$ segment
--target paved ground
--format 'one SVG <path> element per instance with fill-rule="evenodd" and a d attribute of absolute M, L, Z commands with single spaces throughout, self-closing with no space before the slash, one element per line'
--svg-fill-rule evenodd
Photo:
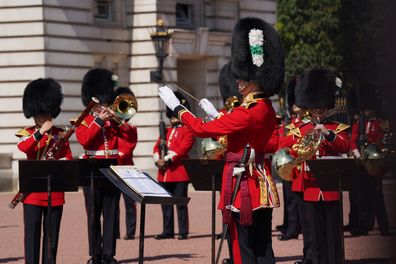
<path fill-rule="evenodd" d="M 190 236 L 188 240 L 180 241 L 176 239 L 172 240 L 158 241 L 154 239 L 153 235 L 161 232 L 162 225 L 161 212 L 159 205 L 148 205 L 146 213 L 145 263 L 170 263 L 174 264 L 189 263 L 210 263 L 210 232 L 211 228 L 210 213 L 210 193 L 190 191 L 191 200 L 189 205 L 190 221 Z M 67 202 L 64 208 L 58 254 L 58 263 L 65 264 L 85 264 L 88 258 L 86 217 L 82 192 L 68 193 L 66 197 Z M 369 236 L 353 238 L 345 234 L 345 250 L 347 263 L 351 264 L 376 263 L 374 264 L 396 263 L 396 246 L 396 236 L 382 237 L 376 229 Z M 8 209 L 7 205 L 13 194 L 0 194 L 0 263 L 23 263 L 23 234 L 22 207 L 18 206 L 15 210 Z M 273 231 L 273 244 L 278 263 L 287 264 L 292 263 L 296 260 L 301 258 L 302 252 L 302 239 L 281 242 L 276 239 L 278 232 Z M 137 263 L 138 257 L 138 240 L 128 241 L 118 240 L 116 257 L 120 263 Z M 387 184 L 385 188 L 385 192 L 391 224 L 396 223 L 396 213 L 391 203 L 395 200 L 395 196 L 391 189 L 396 190 L 395 185 Z M 282 222 L 282 209 L 274 209 L 273 227 Z M 125 228 L 122 221 L 121 228 L 121 235 L 125 235 Z M 349 212 L 347 199 L 345 199 L 345 212 Z M 123 203 L 121 205 L 121 219 L 124 219 Z M 218 213 L 217 230 L 220 230 L 220 218 Z M 396 233 L 395 225 L 392 224 L 392 232 Z M 222 250 L 225 257 L 227 250 Z"/>

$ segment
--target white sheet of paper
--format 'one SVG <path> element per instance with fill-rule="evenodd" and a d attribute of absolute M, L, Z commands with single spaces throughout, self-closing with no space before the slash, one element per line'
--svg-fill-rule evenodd
<path fill-rule="evenodd" d="M 131 188 L 137 192 L 145 196 L 172 197 L 165 189 L 152 179 L 140 170 L 133 166 L 110 166 L 111 169 Z"/>

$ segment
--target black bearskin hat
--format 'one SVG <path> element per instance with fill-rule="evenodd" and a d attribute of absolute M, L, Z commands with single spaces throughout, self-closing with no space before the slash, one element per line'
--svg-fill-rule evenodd
<path fill-rule="evenodd" d="M 52 118 L 56 118 L 59 114 L 61 110 L 60 107 L 63 101 L 63 92 L 60 84 L 52 78 L 48 78 L 44 79 L 40 78 L 32 81 L 27 85 L 24 91 L 23 98 L 23 111 L 26 118 L 34 117 L 39 115 L 43 115 L 50 114 Z"/>
<path fill-rule="evenodd" d="M 229 98 L 233 96 L 238 96 L 236 97 L 241 98 L 241 94 L 239 93 L 238 86 L 236 79 L 234 77 L 231 72 L 231 62 L 228 62 L 228 63 L 224 65 L 220 71 L 219 77 L 218 80 L 220 93 L 224 102 Z"/>
<path fill-rule="evenodd" d="M 285 98 L 286 100 L 287 106 L 290 108 L 292 108 L 295 103 L 295 94 L 296 78 L 298 77 L 294 77 L 288 84 L 286 88 Z"/>
<path fill-rule="evenodd" d="M 357 114 L 360 112 L 358 104 L 357 93 L 357 89 L 358 88 L 354 87 L 350 89 L 349 90 L 346 97 L 347 103 L 347 110 L 351 115 L 356 114 Z"/>
<path fill-rule="evenodd" d="M 232 56 L 232 73 L 236 79 L 246 81 L 253 81 L 263 91 L 265 96 L 268 97 L 278 93 L 284 81 L 284 55 L 282 43 L 279 35 L 271 25 L 264 21 L 257 18 L 250 17 L 242 19 L 235 25 L 232 36 L 231 52 Z M 252 53 L 257 55 L 252 57 Z M 260 40 L 262 36 L 263 41 Z"/>
<path fill-rule="evenodd" d="M 114 91 L 113 96 L 113 100 L 111 101 L 114 101 L 117 96 L 123 94 L 130 94 L 134 96 L 135 96 L 131 89 L 127 87 L 119 87 Z"/>
<path fill-rule="evenodd" d="M 365 110 L 370 110 L 374 111 L 378 113 L 381 109 L 381 101 L 378 87 L 375 83 L 367 81 L 363 81 L 365 82 L 360 83 L 358 88 L 357 95 L 357 106 L 358 104 L 360 110 L 364 111 Z"/>
<path fill-rule="evenodd" d="M 100 103 L 104 103 L 111 104 L 113 97 L 113 91 L 115 84 L 115 80 L 113 80 L 113 76 L 112 72 L 106 69 L 96 68 L 88 71 L 85 75 L 82 81 L 82 87 L 81 92 L 83 105 L 86 106 L 90 103 L 92 97 L 96 97 Z"/>
<path fill-rule="evenodd" d="M 336 80 L 336 76 L 333 72 L 323 69 L 313 69 L 309 71 L 304 73 L 303 73 L 297 81 L 296 89 L 295 93 L 296 99 L 296 105 L 302 108 L 309 109 L 314 109 L 325 108 L 330 109 L 335 107 Z"/>
<path fill-rule="evenodd" d="M 176 91 L 174 93 L 179 100 L 182 106 L 183 105 L 186 109 L 190 110 L 190 105 L 186 98 L 180 93 L 180 92 Z M 169 119 L 170 118 L 175 115 L 174 114 L 172 110 L 170 108 L 166 107 L 166 115 Z"/>

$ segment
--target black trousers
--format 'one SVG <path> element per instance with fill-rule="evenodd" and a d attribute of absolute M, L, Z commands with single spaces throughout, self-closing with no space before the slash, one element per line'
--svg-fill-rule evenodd
<path fill-rule="evenodd" d="M 120 193 L 114 186 L 94 188 L 94 193 L 92 196 L 91 187 L 87 186 L 88 187 L 83 187 L 87 217 L 88 230 L 89 252 L 89 256 L 114 256 L 116 253 L 116 244 L 117 220 L 118 209 L 120 197 Z M 103 235 L 102 233 L 101 216 L 103 213 Z"/>
<path fill-rule="evenodd" d="M 24 237 L 25 259 L 25 264 L 39 264 L 41 231 L 42 227 L 44 234 L 42 244 L 42 264 L 48 264 L 48 235 L 47 222 L 49 217 L 47 207 L 45 206 L 39 206 L 27 204 L 23 204 L 24 220 Z M 60 226 L 63 210 L 63 206 L 51 207 L 51 244 L 50 248 L 52 256 L 52 264 L 56 264 L 56 259 Z"/>
<path fill-rule="evenodd" d="M 272 246 L 272 209 L 261 209 L 259 210 L 253 211 L 253 221 L 252 225 L 246 226 L 240 225 L 239 218 L 239 213 L 233 213 L 233 216 L 236 221 L 238 236 L 238 241 L 240 249 L 240 253 L 243 264 L 271 264 L 275 263 L 275 259 Z"/>
<path fill-rule="evenodd" d="M 297 205 L 297 206 L 299 221 L 301 228 L 303 236 L 303 258 L 307 260 L 312 260 L 312 230 L 311 232 L 312 226 L 313 216 L 312 209 L 313 211 L 312 204 L 303 200 L 303 193 L 299 192 L 294 192 Z"/>
<path fill-rule="evenodd" d="M 126 196 L 123 192 L 122 195 L 124 200 L 125 208 L 126 216 L 125 214 L 126 231 L 126 235 L 129 236 L 134 236 L 136 231 L 136 204 L 134 200 L 127 195 Z"/>
<path fill-rule="evenodd" d="M 341 239 L 340 208 L 340 201 L 334 201 L 326 202 L 324 201 L 317 202 L 310 202 L 312 205 L 312 242 L 313 264 L 338 264 L 342 263 L 342 250 Z"/>
<path fill-rule="evenodd" d="M 174 235 L 174 214 L 173 205 L 162 205 L 163 221 L 163 234 L 167 234 Z M 160 185 L 164 187 L 168 191 L 177 197 L 187 197 L 188 186 L 188 182 L 161 182 Z M 179 228 L 179 234 L 189 234 L 189 227 L 188 208 L 186 205 L 184 206 L 177 205 L 178 224 Z"/>
<path fill-rule="evenodd" d="M 389 231 L 389 227 L 388 218 L 387 212 L 384 199 L 383 188 L 383 178 L 376 176 L 369 176 L 369 185 L 368 200 L 369 216 L 373 217 L 372 223 L 376 218 L 378 226 L 381 232 L 385 232 Z M 369 220 L 369 226 L 370 224 L 370 218 Z"/>
<path fill-rule="evenodd" d="M 287 181 L 283 181 L 283 189 L 285 201 L 284 208 L 286 211 L 286 216 L 287 220 L 286 225 L 286 233 L 289 234 L 294 235 L 298 235 L 301 231 L 300 221 L 299 218 L 297 200 L 297 193 L 293 192 L 292 189 L 292 182 Z"/>

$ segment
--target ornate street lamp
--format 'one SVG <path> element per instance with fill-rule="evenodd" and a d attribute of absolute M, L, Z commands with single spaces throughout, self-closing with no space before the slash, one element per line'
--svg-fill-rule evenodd
<path fill-rule="evenodd" d="M 165 28 L 164 22 L 162 19 L 158 19 L 156 25 L 155 30 L 151 32 L 151 38 L 155 46 L 156 56 L 159 63 L 157 70 L 153 71 L 150 72 L 150 80 L 153 82 L 161 82 L 162 80 L 162 73 L 164 60 L 168 55 L 167 51 L 168 47 L 168 44 L 172 34 L 170 30 L 166 27 Z"/>

